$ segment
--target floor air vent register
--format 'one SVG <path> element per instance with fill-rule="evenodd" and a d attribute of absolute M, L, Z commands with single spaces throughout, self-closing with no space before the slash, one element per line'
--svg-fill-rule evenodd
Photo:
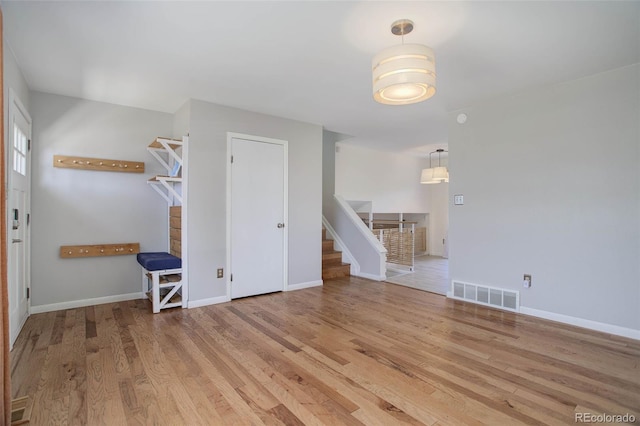
<path fill-rule="evenodd" d="M 502 309 L 515 312 L 519 312 L 519 292 L 517 291 L 486 286 L 457 281 L 452 281 L 452 293 L 449 294 L 449 297 L 456 299 Z"/>

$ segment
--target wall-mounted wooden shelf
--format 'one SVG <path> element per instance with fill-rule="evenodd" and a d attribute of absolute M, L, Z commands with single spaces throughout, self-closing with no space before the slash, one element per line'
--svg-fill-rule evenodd
<path fill-rule="evenodd" d="M 86 170 L 120 172 L 143 173 L 145 168 L 143 162 L 94 158 L 54 155 L 53 160 L 53 166 L 60 168 L 68 168 Z"/>
<path fill-rule="evenodd" d="M 160 195 L 171 205 L 173 202 L 172 197 L 181 204 L 182 202 L 182 196 L 180 192 L 176 191 L 174 184 L 176 183 L 180 183 L 183 181 L 181 177 L 159 176 L 155 176 L 147 180 L 148 184 L 152 185 L 152 188 Z"/>
<path fill-rule="evenodd" d="M 184 145 L 182 140 L 171 139 L 167 138 L 158 137 L 146 148 L 152 155 L 167 171 L 168 175 L 175 176 L 175 173 L 172 174 L 175 164 L 181 167 L 183 162 L 180 150 Z"/>
<path fill-rule="evenodd" d="M 152 148 L 166 149 L 170 148 L 174 150 L 184 145 L 182 139 L 177 139 L 161 137 L 158 137 L 147 147 Z"/>
<path fill-rule="evenodd" d="M 71 258 L 94 257 L 103 256 L 126 255 L 136 254 L 140 252 L 140 248 L 139 243 L 122 243 L 118 244 L 85 245 L 69 245 L 60 247 L 60 258 Z"/>

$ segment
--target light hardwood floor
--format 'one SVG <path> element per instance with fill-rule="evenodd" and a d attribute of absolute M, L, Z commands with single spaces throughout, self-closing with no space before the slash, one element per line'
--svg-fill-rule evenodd
<path fill-rule="evenodd" d="M 33 404 L 32 425 L 67 424 L 121 424 L 216 425 L 239 424 L 331 425 L 346 424 L 385 425 L 405 424 L 450 425 L 574 424 L 575 413 L 640 414 L 640 342 L 456 301 L 428 292 L 350 277 L 328 281 L 321 287 L 255 297 L 197 309 L 173 309 L 153 315 L 147 301 L 139 300 L 33 315 L 29 318 L 12 351 L 13 396 L 29 395 Z"/>
<path fill-rule="evenodd" d="M 416 256 L 414 260 L 414 271 L 401 274 L 396 274 L 392 272 L 385 281 L 391 283 L 405 286 L 438 294 L 445 295 L 450 288 L 448 269 L 448 259 L 440 257 L 424 255 L 425 256 Z"/>

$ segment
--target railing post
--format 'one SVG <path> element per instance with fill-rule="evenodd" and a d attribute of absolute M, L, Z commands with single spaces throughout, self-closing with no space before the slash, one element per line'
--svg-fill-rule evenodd
<path fill-rule="evenodd" d="M 411 265 L 410 270 L 412 271 L 414 270 L 415 262 L 415 225 L 413 222 L 411 225 Z"/>

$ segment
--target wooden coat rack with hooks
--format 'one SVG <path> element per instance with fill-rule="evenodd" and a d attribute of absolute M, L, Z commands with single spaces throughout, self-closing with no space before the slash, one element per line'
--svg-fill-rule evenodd
<path fill-rule="evenodd" d="M 140 247 L 139 243 L 121 243 L 117 244 L 84 245 L 72 245 L 60 246 L 60 258 L 71 258 L 94 257 L 104 256 L 127 255 L 136 254 L 140 252 Z"/>
<path fill-rule="evenodd" d="M 53 167 L 66 168 L 86 170 L 135 173 L 143 173 L 145 168 L 143 162 L 94 158 L 81 157 L 58 155 L 54 155 L 53 160 Z"/>

